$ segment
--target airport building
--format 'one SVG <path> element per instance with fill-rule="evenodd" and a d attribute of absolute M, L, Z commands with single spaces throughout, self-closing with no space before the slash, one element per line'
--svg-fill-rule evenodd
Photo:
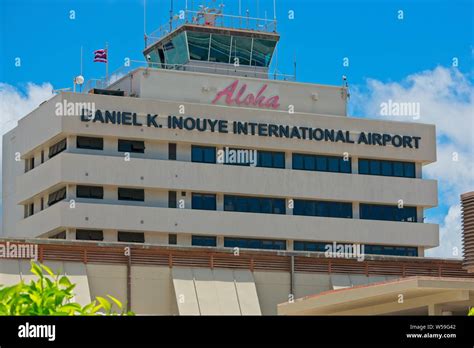
<path fill-rule="evenodd" d="M 21 119 L 15 128 L 3 136 L 3 235 L 24 242 L 42 239 L 42 260 L 63 263 L 63 270 L 71 267 L 87 278 L 87 298 L 107 292 L 118 296 L 139 314 L 277 314 L 277 305 L 292 296 L 299 297 L 333 289 L 412 275 L 465 276 L 459 263 L 424 259 L 425 251 L 439 245 L 439 225 L 424 222 L 425 210 L 437 205 L 437 181 L 423 178 L 424 167 L 437 160 L 435 125 L 351 117 L 347 115 L 348 87 L 296 82 L 288 76 L 274 76 L 268 72 L 280 36 L 267 26 L 260 30 L 222 26 L 210 12 L 163 35 L 149 37 L 144 53 L 147 64 L 81 93 L 61 92 Z M 364 247 L 364 262 L 324 258 L 327 245 L 337 245 Z M 8 275 L 25 274 L 25 265 L 14 263 L 5 268 Z M 132 246 L 132 256 L 122 256 L 117 251 L 125 245 Z M 221 307 L 212 308 L 215 296 L 221 299 Z M 337 277 L 337 262 L 345 276 Z M 163 296 L 158 299 L 155 290 L 160 288 Z"/>
<path fill-rule="evenodd" d="M 321 251 L 328 242 L 364 244 L 367 254 L 423 256 L 425 250 L 438 245 L 438 225 L 424 223 L 424 210 L 437 205 L 437 182 L 423 178 L 423 167 L 436 160 L 435 126 L 431 125 L 347 117 L 347 87 L 319 85 L 264 78 L 279 38 L 276 33 L 186 23 L 151 44 L 144 51 L 150 67 L 139 68 L 118 79 L 105 89 L 93 89 L 87 94 L 63 92 L 46 102 L 18 122 L 18 126 L 3 137 L 3 183 L 4 233 L 9 236 L 154 243 L 165 244 L 312 251 Z"/>

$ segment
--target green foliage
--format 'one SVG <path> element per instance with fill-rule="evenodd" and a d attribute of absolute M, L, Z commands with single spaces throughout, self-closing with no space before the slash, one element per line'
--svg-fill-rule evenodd
<path fill-rule="evenodd" d="M 133 312 L 126 312 L 123 308 L 121 302 L 112 296 L 107 295 L 108 299 L 101 297 L 82 307 L 81 305 L 73 301 L 74 295 L 73 290 L 76 284 L 72 284 L 68 277 L 60 274 L 55 275 L 49 267 L 32 261 L 31 264 L 31 271 L 37 278 L 37 280 L 32 280 L 29 285 L 22 281 L 15 285 L 8 287 L 4 287 L 0 286 L 0 315 L 54 315 L 58 316 L 69 315 L 133 315 Z M 115 313 L 112 309 L 113 302 L 120 309 L 121 313 Z"/>
<path fill-rule="evenodd" d="M 469 309 L 468 316 L 474 316 L 474 307 L 472 307 Z"/>

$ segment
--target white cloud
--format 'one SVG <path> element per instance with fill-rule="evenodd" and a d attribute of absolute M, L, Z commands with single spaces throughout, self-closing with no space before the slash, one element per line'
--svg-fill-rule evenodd
<path fill-rule="evenodd" d="M 18 88 L 8 84 L 0 82 L 0 133 L 2 136 L 16 126 L 18 120 L 39 106 L 43 101 L 47 100 L 53 96 L 53 88 L 50 83 L 46 83 L 39 85 L 28 83 L 23 94 Z M 0 140 L 0 164 L 2 157 L 2 143 Z M 1 214 L 0 216 L 0 227 L 1 225 Z M 2 190 L 0 186 L 0 194 Z"/>
<path fill-rule="evenodd" d="M 21 91 L 13 86 L 5 83 L 0 83 L 0 131 L 2 136 L 7 132 L 16 126 L 17 121 L 37 107 L 44 101 L 52 97 L 53 95 L 53 88 L 51 84 L 45 83 L 41 85 L 37 85 L 32 83 L 28 83 L 25 89 L 25 93 L 21 93 Z"/>
<path fill-rule="evenodd" d="M 437 162 L 424 167 L 424 177 L 438 179 L 439 203 L 450 207 L 445 217 L 440 217 L 436 219 L 440 224 L 440 247 L 428 251 L 426 255 L 433 256 L 453 257 L 452 247 L 461 247 L 461 216 L 459 212 L 459 206 L 460 194 L 474 189 L 474 177 L 473 173 L 474 151 L 474 87 L 471 81 L 459 70 L 440 67 L 431 70 L 427 70 L 407 76 L 402 82 L 384 82 L 373 79 L 368 79 L 366 85 L 353 88 L 351 106 L 355 113 L 359 113 L 365 116 L 402 121 L 427 123 L 436 125 L 437 137 Z M 420 118 L 416 120 L 408 116 L 380 116 L 380 104 L 389 100 L 396 102 L 415 102 L 420 103 Z"/>
<path fill-rule="evenodd" d="M 462 234 L 461 213 L 461 207 L 459 203 L 450 207 L 440 227 L 440 246 L 429 253 L 429 256 L 437 257 L 458 258 L 462 257 L 462 247 L 461 238 Z"/>

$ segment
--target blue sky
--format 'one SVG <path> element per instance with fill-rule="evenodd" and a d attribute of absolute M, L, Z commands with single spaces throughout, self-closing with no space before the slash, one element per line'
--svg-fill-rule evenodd
<path fill-rule="evenodd" d="M 351 84 L 361 84 L 366 76 L 384 80 L 398 80 L 411 73 L 441 65 L 449 65 L 453 56 L 459 57 L 461 71 L 469 72 L 468 61 L 472 61 L 472 1 L 467 0 L 443 1 L 386 1 L 382 0 L 364 1 L 352 1 L 278 0 L 277 7 L 278 29 L 282 36 L 279 52 L 279 71 L 293 73 L 293 58 L 296 53 L 298 80 L 328 84 L 339 84 L 341 75 L 347 74 Z M 1 46 L 1 63 L 0 80 L 17 85 L 28 82 L 51 82 L 56 88 L 70 86 L 71 77 L 79 71 L 80 46 L 84 46 L 84 73 L 87 78 L 104 74 L 103 64 L 92 63 L 92 51 L 102 47 L 107 40 L 110 48 L 110 69 L 114 70 L 122 64 L 125 57 L 142 61 L 143 37 L 143 0 L 73 0 L 69 1 L 49 0 L 0 0 Z M 149 32 L 167 20 L 170 0 L 147 0 L 147 26 Z M 268 16 L 272 16 L 271 0 L 259 0 L 259 15 L 263 17 L 266 8 Z M 242 0 L 242 7 L 250 9 L 252 15 L 257 16 L 255 1 Z M 236 9 L 237 0 L 226 1 L 226 11 Z M 350 57 L 350 68 L 342 68 L 342 57 Z M 17 69 L 13 63 L 16 57 L 22 58 L 22 67 Z M 175 1 L 175 12 L 184 6 L 184 1 Z M 397 13 L 400 9 L 404 11 L 404 20 L 397 20 Z M 69 10 L 75 10 L 76 20 L 69 20 Z M 288 19 L 288 10 L 294 10 L 295 20 Z"/>
<path fill-rule="evenodd" d="M 352 115 L 363 117 L 374 117 L 369 113 L 378 102 L 375 97 L 382 89 L 386 96 L 396 96 L 401 88 L 409 96 L 417 95 L 419 84 L 426 83 L 450 90 L 450 96 L 435 90 L 428 100 L 425 110 L 451 110 L 462 104 L 458 120 L 469 120 L 463 127 L 473 127 L 471 110 L 473 78 L 473 1 L 467 0 L 356 1 L 328 0 L 278 0 L 277 5 L 278 30 L 282 37 L 278 51 L 278 70 L 282 73 L 293 73 L 293 60 L 296 55 L 297 67 L 296 72 L 298 81 L 339 85 L 344 73 L 356 95 L 349 108 Z M 86 79 L 104 76 L 104 65 L 92 62 L 92 50 L 103 48 L 105 41 L 109 43 L 110 72 L 119 68 L 125 57 L 135 60 L 143 60 L 143 0 L 42 0 L 0 0 L 0 82 L 12 86 L 20 94 L 28 94 L 28 83 L 41 84 L 48 82 L 55 88 L 71 87 L 72 78 L 80 72 L 80 46 L 84 49 L 84 74 Z M 420 122 L 436 123 L 438 128 L 438 147 L 454 148 L 468 156 L 472 155 L 472 138 L 461 142 L 455 131 L 443 133 L 443 117 L 455 117 L 449 114 L 423 117 Z M 457 190 L 464 189 L 472 183 L 467 173 L 467 185 L 452 187 L 440 181 L 440 206 L 427 212 L 428 219 L 442 224 L 451 207 L 455 205 Z M 151 31 L 166 21 L 169 15 L 169 0 L 147 0 L 147 32 Z M 272 0 L 259 0 L 259 17 L 273 17 Z M 257 16 L 256 0 L 242 0 L 242 9 L 249 9 L 251 16 Z M 227 0 L 226 13 L 236 12 L 238 0 Z M 184 7 L 184 1 L 175 0 L 174 5 L 175 14 Z M 452 57 L 458 58 L 459 66 L 452 69 Z M 342 67 L 343 57 L 349 57 L 349 67 Z M 21 67 L 14 66 L 16 57 L 21 58 Z M 403 21 L 397 18 L 399 9 L 403 11 Z M 450 177 L 439 168 L 432 171 Z M 288 19 L 289 11 L 294 11 L 294 19 Z M 439 107 L 436 99 L 444 99 L 444 103 Z M 71 9 L 75 14 L 75 20 L 69 18 Z M 439 166 L 450 166 L 448 162 L 440 162 Z M 194 0 L 195 6 L 203 1 Z"/>

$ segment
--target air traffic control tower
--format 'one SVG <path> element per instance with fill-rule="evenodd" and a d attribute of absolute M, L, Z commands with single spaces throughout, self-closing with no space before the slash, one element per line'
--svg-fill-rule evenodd
<path fill-rule="evenodd" d="M 268 71 L 279 37 L 275 30 L 276 22 L 267 20 L 250 18 L 224 17 L 219 10 L 205 8 L 191 17 L 191 22 L 187 22 L 163 36 L 163 32 L 155 33 L 161 36 L 157 38 L 150 37 L 146 42 L 147 46 L 143 53 L 151 68 L 170 69 L 227 75 L 264 78 L 268 78 Z M 231 26 L 234 21 L 244 28 L 246 22 L 252 21 L 255 28 L 260 30 L 241 29 L 223 26 L 225 19 Z M 166 26 L 160 30 L 166 30 Z"/>

